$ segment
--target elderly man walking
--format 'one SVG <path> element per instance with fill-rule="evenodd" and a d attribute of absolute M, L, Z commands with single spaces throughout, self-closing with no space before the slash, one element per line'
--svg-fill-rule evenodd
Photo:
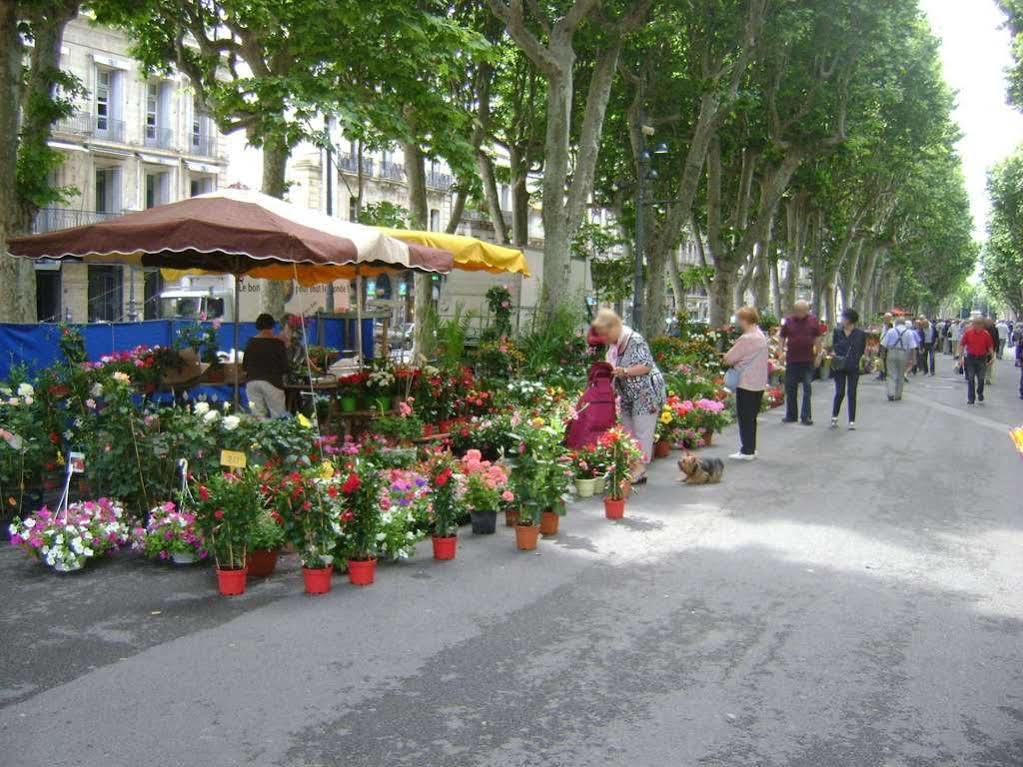
<path fill-rule="evenodd" d="M 782 423 L 794 423 L 797 419 L 797 397 L 800 384 L 802 384 L 803 401 L 798 420 L 804 425 L 812 425 L 811 398 L 811 386 L 816 358 L 820 352 L 820 324 L 817 318 L 809 313 L 809 304 L 801 299 L 793 305 L 793 313 L 784 320 L 780 331 L 781 343 L 780 353 L 784 355 L 786 361 L 785 388 L 786 416 L 782 419 Z"/>
<path fill-rule="evenodd" d="M 972 320 L 970 328 L 963 334 L 962 344 L 968 388 L 968 397 L 967 404 L 972 405 L 977 401 L 984 403 L 985 372 L 989 363 L 994 357 L 996 347 L 992 334 L 988 331 L 984 317 L 977 316 Z"/>
<path fill-rule="evenodd" d="M 887 371 L 886 383 L 888 400 L 893 401 L 901 400 L 905 381 L 905 371 L 913 356 L 918 345 L 918 337 L 914 329 L 907 325 L 905 317 L 899 317 L 893 327 L 886 331 L 881 340 L 881 345 L 886 351 L 886 359 Z"/>

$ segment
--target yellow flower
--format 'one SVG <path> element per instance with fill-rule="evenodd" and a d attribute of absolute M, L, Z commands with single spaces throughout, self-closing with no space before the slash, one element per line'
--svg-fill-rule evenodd
<path fill-rule="evenodd" d="M 297 420 L 300 425 L 305 428 L 311 428 L 311 423 L 309 419 L 302 414 L 300 412 L 297 416 Z"/>
<path fill-rule="evenodd" d="M 320 472 L 320 477 L 325 480 L 328 480 L 332 478 L 334 474 L 334 468 L 331 462 L 326 460 L 321 463 Z"/>
<path fill-rule="evenodd" d="M 540 428 L 544 426 L 544 421 L 541 417 L 536 417 L 532 419 L 529 424 L 535 428 Z"/>
<path fill-rule="evenodd" d="M 665 425 L 669 424 L 672 420 L 672 415 L 670 410 L 662 411 L 660 418 L 660 422 Z"/>

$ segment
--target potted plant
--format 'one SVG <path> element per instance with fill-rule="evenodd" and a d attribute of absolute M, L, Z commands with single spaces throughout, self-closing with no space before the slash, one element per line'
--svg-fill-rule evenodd
<path fill-rule="evenodd" d="M 588 498 L 593 496 L 597 490 L 597 484 L 604 472 L 604 467 L 601 453 L 594 444 L 575 451 L 571 456 L 574 469 L 576 491 L 580 498 Z"/>
<path fill-rule="evenodd" d="M 288 540 L 294 545 L 300 556 L 306 594 L 321 594 L 330 591 L 336 545 L 341 532 L 339 502 L 340 490 L 335 479 L 336 473 L 332 462 L 324 461 L 320 465 L 305 469 L 283 472 L 273 481 L 268 482 L 276 513 L 280 516 Z"/>
<path fill-rule="evenodd" d="M 469 510 L 473 534 L 493 534 L 496 530 L 496 517 L 502 503 L 512 503 L 516 498 L 508 486 L 508 475 L 503 466 L 482 459 L 480 450 L 470 449 L 461 460 L 461 474 L 465 478 L 463 500 L 465 507 Z"/>
<path fill-rule="evenodd" d="M 392 406 L 392 399 L 394 395 L 395 375 L 386 367 L 381 367 L 376 368 L 369 373 L 366 380 L 366 386 L 371 398 L 372 408 L 382 413 L 390 411 Z"/>
<path fill-rule="evenodd" d="M 100 498 L 95 501 L 85 501 L 68 504 L 66 510 L 54 512 L 45 507 L 23 519 L 17 520 L 10 525 L 10 541 L 12 545 L 20 546 L 36 558 L 59 572 L 69 572 L 80 570 L 88 560 L 100 557 L 126 544 L 130 538 L 128 528 L 124 521 L 124 509 L 118 502 L 105 498 Z"/>
<path fill-rule="evenodd" d="M 203 483 L 198 485 L 195 495 L 198 499 L 196 516 L 209 550 L 214 554 L 220 594 L 226 597 L 245 593 L 247 572 L 246 561 L 251 531 L 265 504 L 260 493 L 259 475 L 250 468 L 236 472 L 214 473 Z"/>
<path fill-rule="evenodd" d="M 183 508 L 179 508 L 174 502 L 168 501 L 151 509 L 145 527 L 136 528 L 133 537 L 133 548 L 151 559 L 169 560 L 178 565 L 190 565 L 206 557 L 206 548 L 195 515 Z"/>
<path fill-rule="evenodd" d="M 564 419 L 556 416 L 546 420 L 538 415 L 528 419 L 518 419 L 513 423 L 517 444 L 512 453 L 513 470 L 511 474 L 514 490 L 519 506 L 519 513 L 516 527 L 516 545 L 521 550 L 532 550 L 536 548 L 544 513 L 559 515 L 564 514 L 564 497 L 572 473 L 564 463 L 567 456 L 562 445 L 564 437 Z M 548 530 L 550 530 L 550 516 L 548 516 Z"/>
<path fill-rule="evenodd" d="M 381 499 L 381 530 L 378 534 L 378 553 L 392 560 L 406 559 L 413 554 L 417 543 L 424 538 L 428 523 L 430 504 L 430 488 L 428 479 L 416 470 L 401 468 L 390 468 L 381 471 L 385 489 Z"/>
<path fill-rule="evenodd" d="M 248 575 L 252 577 L 268 577 L 274 572 L 281 548 L 285 541 L 285 533 L 280 515 L 275 511 L 265 509 L 256 518 L 249 537 L 247 560 Z"/>
<path fill-rule="evenodd" d="M 718 400 L 703 398 L 691 403 L 692 407 L 685 416 L 685 426 L 695 430 L 701 435 L 704 445 L 708 446 L 712 443 L 713 433 L 721 431 L 724 426 L 730 423 L 730 417 L 724 403 Z"/>
<path fill-rule="evenodd" d="M 363 372 L 359 372 L 348 375 L 341 376 L 338 381 L 339 386 L 340 404 L 340 408 L 343 413 L 350 413 L 355 412 L 358 408 L 359 398 L 367 379 L 367 374 Z"/>
<path fill-rule="evenodd" d="M 377 562 L 377 553 L 382 533 L 381 504 L 381 490 L 382 482 L 379 472 L 363 458 L 357 456 L 350 460 L 339 472 L 337 480 L 340 484 L 340 496 L 342 533 L 341 546 L 347 561 L 349 581 L 354 585 L 369 585 L 374 582 Z"/>
<path fill-rule="evenodd" d="M 434 453 L 425 464 L 425 472 L 430 484 L 432 539 L 434 558 L 443 561 L 455 559 L 457 547 L 457 530 L 458 518 L 462 512 L 458 483 L 460 479 L 457 474 L 459 466 L 448 453 Z"/>
<path fill-rule="evenodd" d="M 605 516 L 609 519 L 621 519 L 624 514 L 625 499 L 630 489 L 630 481 L 634 464 L 642 458 L 642 452 L 633 438 L 619 425 L 603 434 L 599 442 L 605 452 L 607 463 L 607 484 L 605 501 Z"/>

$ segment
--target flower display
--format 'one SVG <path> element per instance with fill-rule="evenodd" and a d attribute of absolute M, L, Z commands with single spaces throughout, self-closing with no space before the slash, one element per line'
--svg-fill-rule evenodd
<path fill-rule="evenodd" d="M 604 454 L 607 466 L 607 496 L 612 499 L 620 499 L 624 497 L 627 485 L 631 478 L 633 465 L 642 458 L 642 451 L 633 437 L 620 426 L 616 426 L 603 434 L 598 443 Z"/>
<path fill-rule="evenodd" d="M 175 554 L 193 555 L 198 559 L 206 558 L 207 553 L 195 514 L 179 508 L 174 502 L 168 501 L 151 509 L 146 526 L 133 529 L 132 546 L 134 550 L 142 552 L 148 558 L 163 560 L 169 559 Z"/>
<path fill-rule="evenodd" d="M 502 505 L 513 502 L 516 498 L 508 485 L 508 471 L 504 466 L 483 459 L 479 450 L 472 449 L 466 452 L 460 462 L 459 470 L 463 478 L 462 491 L 464 507 L 471 512 L 498 512 Z"/>
<path fill-rule="evenodd" d="M 126 544 L 130 538 L 123 507 L 117 502 L 104 497 L 93 501 L 85 501 L 69 504 L 66 511 L 52 511 L 45 507 L 24 519 L 13 522 L 9 529 L 11 543 L 23 548 L 39 560 L 58 571 L 65 572 L 81 569 L 89 559 L 100 557 Z"/>
<path fill-rule="evenodd" d="M 217 567 L 221 569 L 240 569 L 245 567 L 251 529 L 265 504 L 261 491 L 261 478 L 256 469 L 251 467 L 240 471 L 214 474 L 203 483 L 197 485 L 195 494 L 198 498 L 195 515 L 208 549 L 213 553 Z"/>
<path fill-rule="evenodd" d="M 403 469 L 389 469 L 381 472 L 385 488 L 381 498 L 380 528 L 376 535 L 380 555 L 396 559 L 404 559 L 410 557 L 416 544 L 423 539 L 427 527 L 430 508 L 430 492 L 428 479 L 415 470 Z"/>

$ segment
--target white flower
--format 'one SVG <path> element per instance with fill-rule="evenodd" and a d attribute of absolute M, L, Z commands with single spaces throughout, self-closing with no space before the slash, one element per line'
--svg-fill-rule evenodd
<path fill-rule="evenodd" d="M 91 387 L 90 392 L 93 397 L 98 397 L 102 396 L 103 392 L 103 387 L 101 383 L 97 382 Z"/>
<path fill-rule="evenodd" d="M 113 374 L 112 378 L 119 383 L 126 384 L 130 383 L 130 379 L 129 375 L 121 371 L 118 371 Z"/>
<path fill-rule="evenodd" d="M 63 433 L 63 438 L 64 436 L 65 440 L 70 442 L 73 438 L 73 436 L 74 436 L 72 431 L 68 430 Z"/>
<path fill-rule="evenodd" d="M 82 553 L 85 557 L 90 557 L 94 556 L 94 551 L 93 549 L 89 547 L 85 547 Z"/>
<path fill-rule="evenodd" d="M 203 415 L 210 411 L 210 405 L 206 401 L 202 401 L 194 404 L 193 412 L 197 415 Z"/>
<path fill-rule="evenodd" d="M 29 530 L 36 526 L 36 520 L 31 517 L 27 517 L 23 522 L 24 527 Z"/>
<path fill-rule="evenodd" d="M 224 429 L 228 431 L 232 431 L 237 428 L 241 420 L 239 416 L 233 415 L 228 415 L 223 418 L 222 424 Z"/>
<path fill-rule="evenodd" d="M 231 402 L 227 401 L 224 401 L 221 406 L 223 411 L 226 413 L 230 411 L 231 407 Z"/>
<path fill-rule="evenodd" d="M 31 396 L 25 396 L 24 399 L 24 403 L 27 405 L 32 405 L 35 399 Z"/>
<path fill-rule="evenodd" d="M 208 410 L 203 417 L 204 422 L 209 424 L 215 422 L 219 417 L 219 413 L 214 410 Z"/>
<path fill-rule="evenodd" d="M 21 400 L 17 397 L 12 397 L 8 399 L 7 404 L 11 406 L 17 406 L 21 404 Z"/>
<path fill-rule="evenodd" d="M 31 398 L 34 394 L 34 389 L 32 385 L 28 383 L 21 383 L 17 388 L 17 392 L 18 396 L 26 398 Z"/>
<path fill-rule="evenodd" d="M 0 386 L 0 396 L 6 397 L 10 397 L 12 394 L 12 390 L 5 386 Z"/>
<path fill-rule="evenodd" d="M 378 542 L 383 541 L 387 538 L 385 534 L 381 532 L 376 534 L 376 539 Z"/>

